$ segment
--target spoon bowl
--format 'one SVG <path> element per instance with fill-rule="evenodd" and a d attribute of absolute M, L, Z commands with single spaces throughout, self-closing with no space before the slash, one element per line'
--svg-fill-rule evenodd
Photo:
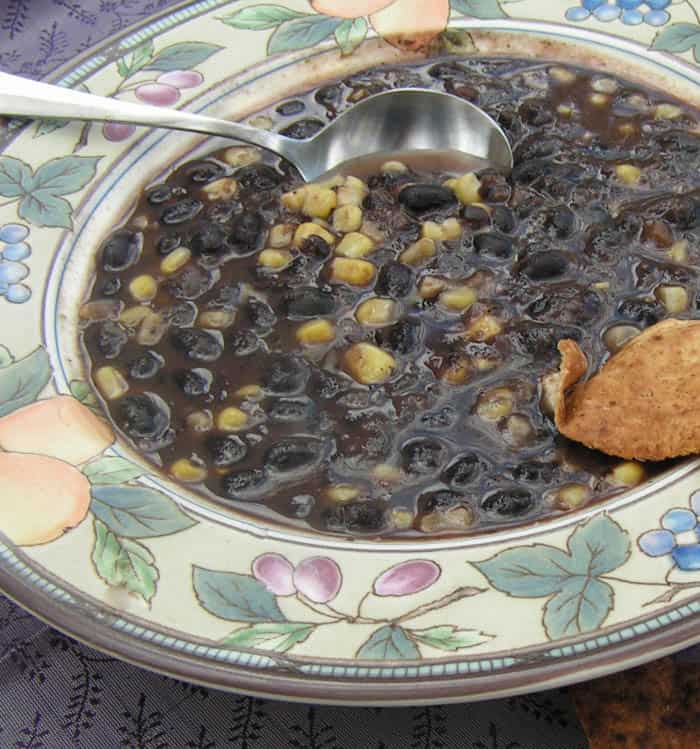
<path fill-rule="evenodd" d="M 365 173 L 375 170 L 384 161 L 393 157 L 415 164 L 417 159 L 435 168 L 451 171 L 464 171 L 489 165 L 501 170 L 511 170 L 513 163 L 512 151 L 505 134 L 493 119 L 475 105 L 451 94 L 418 88 L 396 89 L 369 96 L 344 112 L 311 138 L 297 140 L 247 125 L 180 111 L 97 96 L 7 74 L 0 73 L 0 113 L 11 116 L 38 118 L 118 122 L 182 130 L 226 137 L 256 145 L 276 153 L 293 164 L 305 180 L 312 181 L 330 173 L 342 172 Z"/>

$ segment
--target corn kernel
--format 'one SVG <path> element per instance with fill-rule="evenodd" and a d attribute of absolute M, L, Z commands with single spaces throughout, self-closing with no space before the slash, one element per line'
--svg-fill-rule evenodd
<path fill-rule="evenodd" d="M 375 266 L 370 262 L 362 259 L 337 257 L 333 259 L 330 264 L 330 280 L 356 286 L 368 286 L 374 278 L 376 271 Z"/>
<path fill-rule="evenodd" d="M 138 231 L 145 231 L 149 226 L 149 222 L 147 217 L 143 215 L 140 215 L 133 218 L 130 223 L 130 227 Z"/>
<path fill-rule="evenodd" d="M 396 507 L 392 509 L 390 517 L 391 525 L 398 530 L 408 530 L 413 526 L 414 518 L 413 514 L 409 509 L 402 507 Z"/>
<path fill-rule="evenodd" d="M 496 357 L 473 357 L 471 361 L 472 361 L 472 365 L 477 371 L 482 372 L 490 370 L 494 368 L 499 365 L 500 359 Z"/>
<path fill-rule="evenodd" d="M 462 233 L 462 227 L 458 219 L 454 218 L 449 218 L 443 222 L 441 226 L 442 232 L 442 239 L 445 241 L 454 240 L 460 238 Z"/>
<path fill-rule="evenodd" d="M 617 465 L 606 477 L 609 482 L 615 485 L 620 486 L 633 487 L 638 485 L 644 481 L 646 477 L 646 472 L 644 468 L 641 464 L 634 461 L 626 461 Z"/>
<path fill-rule="evenodd" d="M 553 67 L 548 70 L 550 76 L 558 82 L 564 84 L 570 84 L 576 79 L 576 75 L 568 69 L 560 67 Z"/>
<path fill-rule="evenodd" d="M 624 137 L 631 137 L 637 134 L 638 130 L 637 126 L 633 123 L 629 122 L 624 122 L 617 126 L 618 133 Z"/>
<path fill-rule="evenodd" d="M 346 484 L 339 484 L 339 485 L 328 487 L 324 493 L 327 499 L 333 502 L 342 503 L 354 500 L 360 495 L 361 491 L 358 487 Z"/>
<path fill-rule="evenodd" d="M 339 174 L 330 177 L 317 183 L 319 187 L 324 188 L 336 188 L 345 184 L 345 177 Z"/>
<path fill-rule="evenodd" d="M 179 481 L 191 483 L 198 483 L 203 482 L 207 475 L 207 471 L 205 467 L 185 458 L 176 461 L 171 465 L 170 470 L 171 475 Z"/>
<path fill-rule="evenodd" d="M 383 163 L 380 170 L 383 174 L 397 174 L 404 173 L 408 171 L 408 167 L 403 162 L 396 160 L 391 160 Z"/>
<path fill-rule="evenodd" d="M 293 224 L 285 223 L 287 224 L 278 224 L 272 227 L 269 232 L 268 243 L 271 248 L 277 249 L 286 247 L 292 242 L 294 234 L 295 228 Z"/>
<path fill-rule="evenodd" d="M 214 201 L 229 200 L 236 196 L 238 189 L 238 182 L 232 177 L 224 177 L 209 183 L 202 187 L 202 191 L 209 201 Z"/>
<path fill-rule="evenodd" d="M 343 360 L 346 371 L 358 382 L 366 385 L 385 383 L 391 376 L 396 364 L 394 358 L 385 351 L 372 344 L 361 342 L 353 345 L 346 351 Z"/>
<path fill-rule="evenodd" d="M 395 483 L 401 481 L 403 474 L 401 470 L 397 467 L 387 463 L 379 463 L 372 470 L 372 477 L 376 482 L 383 483 Z"/>
<path fill-rule="evenodd" d="M 441 225 L 433 221 L 427 221 L 422 224 L 422 238 L 431 240 L 432 241 L 441 241 L 443 237 L 443 231 Z"/>
<path fill-rule="evenodd" d="M 594 93 L 589 96 L 589 101 L 592 105 L 597 106 L 605 106 L 609 101 L 609 97 L 602 93 Z"/>
<path fill-rule="evenodd" d="M 357 177 L 351 175 L 346 177 L 344 182 L 345 186 L 363 193 L 365 195 L 369 193 L 369 189 L 367 185 L 364 181 Z"/>
<path fill-rule="evenodd" d="M 686 311 L 689 305 L 689 298 L 687 290 L 681 286 L 659 286 L 655 292 L 655 296 L 663 305 L 669 314 L 675 314 Z"/>
<path fill-rule="evenodd" d="M 610 352 L 614 353 L 621 349 L 623 346 L 640 333 L 639 329 L 630 325 L 615 325 L 607 329 L 603 336 L 603 341 Z"/>
<path fill-rule="evenodd" d="M 361 258 L 372 252 L 374 248 L 374 243 L 369 237 L 357 232 L 350 232 L 344 236 L 338 245 L 335 250 L 336 255 L 352 258 Z"/>
<path fill-rule="evenodd" d="M 455 186 L 454 191 L 460 203 L 465 204 L 475 203 L 480 201 L 479 191 L 481 184 L 480 180 L 472 171 L 458 178 Z"/>
<path fill-rule="evenodd" d="M 186 416 L 186 423 L 189 428 L 197 432 L 205 432 L 211 430 L 213 426 L 213 417 L 211 411 L 206 410 L 192 412 Z"/>
<path fill-rule="evenodd" d="M 595 91 L 600 93 L 611 94 L 616 92 L 618 88 L 617 82 L 611 78 L 597 78 L 591 82 L 591 88 Z"/>
<path fill-rule="evenodd" d="M 495 317 L 489 314 L 483 314 L 472 321 L 468 327 L 466 333 L 467 338 L 474 341 L 478 341 L 482 342 L 491 340 L 497 336 L 502 332 L 502 326 L 500 321 Z"/>
<path fill-rule="evenodd" d="M 223 158 L 228 164 L 235 167 L 246 166 L 261 161 L 262 157 L 262 153 L 260 149 L 252 147 L 232 147 L 223 152 Z"/>
<path fill-rule="evenodd" d="M 124 310 L 119 317 L 119 321 L 127 327 L 136 328 L 151 311 L 149 307 L 142 305 L 137 305 Z"/>
<path fill-rule="evenodd" d="M 356 318 L 361 324 L 369 326 L 380 325 L 385 325 L 395 321 L 397 314 L 397 303 L 390 299 L 378 298 L 372 298 L 361 303 L 358 307 L 355 314 Z"/>
<path fill-rule="evenodd" d="M 299 225 L 295 232 L 293 240 L 294 246 L 301 248 L 304 242 L 312 236 L 319 236 L 330 245 L 335 244 L 335 238 L 331 233 L 321 226 L 312 222 L 307 222 Z"/>
<path fill-rule="evenodd" d="M 507 388 L 502 387 L 492 389 L 481 394 L 477 402 L 476 409 L 476 414 L 484 420 L 488 421 L 495 422 L 511 414 L 515 404 L 515 398 L 513 392 Z"/>
<path fill-rule="evenodd" d="M 458 182 L 457 178 L 452 178 L 445 180 L 442 184 L 442 186 L 447 188 L 453 191 L 456 189 Z"/>
<path fill-rule="evenodd" d="M 168 327 L 168 325 L 161 314 L 150 310 L 149 314 L 144 317 L 139 328 L 136 338 L 137 342 L 141 345 L 148 346 L 154 346 L 160 342 Z"/>
<path fill-rule="evenodd" d="M 281 197 L 281 204 L 288 210 L 295 213 L 301 212 L 306 195 L 306 187 L 301 187 L 289 192 L 284 193 Z"/>
<path fill-rule="evenodd" d="M 303 345 L 317 345 L 332 342 L 335 337 L 335 329 L 333 324 L 327 320 L 319 319 L 321 320 L 312 320 L 302 324 L 296 329 L 296 337 L 298 342 Z"/>
<path fill-rule="evenodd" d="M 338 188 L 336 192 L 336 200 L 337 206 L 344 206 L 348 205 L 361 206 L 367 193 L 350 187 L 345 185 Z"/>
<path fill-rule="evenodd" d="M 234 395 L 240 398 L 249 399 L 259 398 L 262 394 L 262 388 L 258 385 L 253 384 L 251 385 L 243 386 L 235 391 Z"/>
<path fill-rule="evenodd" d="M 563 117 L 569 117 L 573 114 L 573 110 L 572 106 L 565 104 L 560 104 L 555 108 L 558 114 Z"/>
<path fill-rule="evenodd" d="M 610 288 L 610 282 L 608 281 L 602 281 L 600 282 L 596 282 L 592 284 L 592 288 L 602 291 L 608 291 Z"/>
<path fill-rule="evenodd" d="M 129 284 L 129 291 L 131 295 L 135 300 L 143 302 L 152 300 L 156 296 L 158 289 L 157 282 L 153 276 L 146 274 L 135 277 Z"/>
<path fill-rule="evenodd" d="M 249 120 L 249 124 L 253 127 L 264 130 L 271 130 L 274 124 L 272 120 L 269 116 L 263 115 L 258 115 Z"/>
<path fill-rule="evenodd" d="M 584 505 L 590 496 L 590 491 L 588 487 L 582 484 L 571 483 L 563 486 L 558 489 L 555 495 L 556 505 L 563 510 L 574 510 Z"/>
<path fill-rule="evenodd" d="M 191 258 L 191 252 L 189 248 L 185 247 L 179 247 L 166 256 L 161 262 L 160 266 L 160 270 L 163 274 L 168 275 L 175 273 L 187 264 Z"/>
<path fill-rule="evenodd" d="M 451 310 L 458 311 L 464 311 L 477 301 L 477 293 L 473 288 L 466 286 L 452 288 L 442 292 L 439 298 L 439 302 L 444 306 Z"/>
<path fill-rule="evenodd" d="M 470 360 L 466 357 L 460 357 L 450 362 L 440 375 L 440 379 L 448 384 L 457 386 L 466 383 L 470 378 L 472 369 Z"/>
<path fill-rule="evenodd" d="M 376 243 L 379 243 L 383 241 L 385 237 L 384 233 L 374 221 L 363 220 L 363 222 L 360 228 L 360 233 L 366 235 Z"/>
<path fill-rule="evenodd" d="M 421 531 L 428 533 L 443 530 L 455 530 L 469 528 L 475 523 L 475 515 L 471 508 L 463 506 L 457 506 L 445 511 L 435 511 L 423 516 L 420 520 L 419 525 Z"/>
<path fill-rule="evenodd" d="M 81 320 L 100 321 L 114 318 L 120 316 L 122 303 L 114 298 L 107 300 L 97 300 L 85 303 L 80 307 L 79 316 Z"/>
<path fill-rule="evenodd" d="M 219 430 L 228 432 L 237 431 L 245 427 L 248 422 L 248 415 L 238 407 L 230 406 L 223 409 L 216 417 L 216 425 Z"/>
<path fill-rule="evenodd" d="M 541 382 L 540 411 L 547 416 L 553 419 L 559 397 L 559 387 L 561 379 L 561 375 L 559 371 L 547 373 L 542 379 Z"/>
<path fill-rule="evenodd" d="M 288 266 L 294 259 L 292 253 L 287 250 L 273 249 L 268 248 L 261 251 L 258 257 L 258 265 L 274 270 L 280 270 Z"/>
<path fill-rule="evenodd" d="M 615 172 L 617 176 L 624 184 L 635 185 L 639 183 L 641 178 L 642 172 L 639 167 L 629 164 L 620 164 L 615 167 Z"/>
<path fill-rule="evenodd" d="M 335 208 L 337 203 L 336 193 L 331 189 L 325 189 L 315 186 L 309 185 L 306 191 L 302 207 L 302 211 L 306 216 L 326 219 Z"/>
<path fill-rule="evenodd" d="M 338 232 L 345 233 L 357 231 L 361 227 L 363 218 L 363 213 L 360 207 L 355 205 L 347 204 L 339 207 L 333 212 L 332 221 L 333 228 Z"/>
<path fill-rule="evenodd" d="M 423 299 L 432 299 L 436 297 L 447 288 L 448 282 L 444 279 L 434 276 L 426 276 L 421 279 L 418 289 L 419 296 Z"/>
<path fill-rule="evenodd" d="M 410 265 L 419 265 L 429 260 L 435 256 L 437 251 L 434 240 L 428 237 L 423 237 L 409 246 L 407 249 L 402 252 L 399 258 L 401 262 Z"/>
<path fill-rule="evenodd" d="M 235 321 L 236 316 L 235 311 L 227 309 L 212 309 L 203 311 L 198 318 L 198 326 L 205 328 L 219 330 L 225 329 L 231 326 Z"/>
<path fill-rule="evenodd" d="M 94 381 L 101 394 L 108 400 L 114 400 L 122 396 L 128 391 L 129 387 L 127 382 L 121 373 L 113 367 L 109 366 L 103 366 L 94 372 Z"/>
<path fill-rule="evenodd" d="M 684 239 L 674 242 L 668 252 L 669 257 L 672 261 L 680 263 L 686 263 L 688 260 L 688 241 Z"/>
<path fill-rule="evenodd" d="M 662 103 L 657 105 L 654 111 L 654 115 L 655 119 L 667 119 L 671 120 L 679 118 L 683 114 L 683 110 L 679 106 L 668 103 Z"/>
<path fill-rule="evenodd" d="M 508 441 L 515 445 L 521 446 L 527 444 L 534 437 L 534 429 L 529 419 L 525 416 L 521 414 L 512 414 L 507 420 L 506 425 Z"/>

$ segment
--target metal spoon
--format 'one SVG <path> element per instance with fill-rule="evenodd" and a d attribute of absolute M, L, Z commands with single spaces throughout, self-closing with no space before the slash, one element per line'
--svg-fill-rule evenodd
<path fill-rule="evenodd" d="M 511 170 L 513 162 L 512 151 L 505 135 L 493 119 L 473 104 L 450 94 L 423 89 L 397 89 L 369 96 L 339 116 L 311 138 L 298 140 L 242 124 L 182 111 L 123 101 L 76 91 L 7 74 L 0 73 L 0 114 L 41 119 L 83 120 L 117 122 L 189 131 L 231 138 L 270 150 L 292 163 L 307 182 L 334 171 L 372 171 L 367 162 L 368 156 L 376 170 L 378 154 L 382 161 L 389 158 L 419 156 L 435 165 L 435 157 L 439 159 L 439 168 L 451 171 L 489 164 L 500 169 Z"/>

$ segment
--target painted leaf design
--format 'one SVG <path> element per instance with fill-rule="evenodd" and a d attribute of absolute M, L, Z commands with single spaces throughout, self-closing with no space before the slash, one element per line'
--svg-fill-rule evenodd
<path fill-rule="evenodd" d="M 96 412 L 101 414 L 102 413 L 97 400 L 91 387 L 86 382 L 79 380 L 72 380 L 69 384 L 71 394 L 80 402 L 87 407 Z"/>
<path fill-rule="evenodd" d="M 202 63 L 223 48 L 219 45 L 204 42 L 181 42 L 163 48 L 143 69 L 148 70 L 155 70 L 164 72 L 176 70 L 186 70 L 191 69 Z"/>
<path fill-rule="evenodd" d="M 285 652 L 306 639 L 315 629 L 315 624 L 292 622 L 266 623 L 268 622 L 253 625 L 234 632 L 223 640 L 223 646 L 253 648 L 281 652 Z"/>
<path fill-rule="evenodd" d="M 268 43 L 268 54 L 273 54 L 312 47 L 331 36 L 341 23 L 341 19 L 322 15 L 309 15 L 286 21 L 279 25 L 273 33 Z"/>
<path fill-rule="evenodd" d="M 502 8 L 499 0 L 450 0 L 450 7 L 455 13 L 481 19 L 499 19 L 508 17 Z"/>
<path fill-rule="evenodd" d="M 594 577 L 609 573 L 625 563 L 630 556 L 631 550 L 629 534 L 607 515 L 599 514 L 583 525 L 579 525 L 570 537 L 568 543 L 570 552 L 574 562 L 574 568 L 578 573 Z"/>
<path fill-rule="evenodd" d="M 95 541 L 92 558 L 97 574 L 109 585 L 117 587 L 125 587 L 128 591 L 141 596 L 147 603 L 155 596 L 159 576 L 154 557 L 148 549 L 138 542 L 119 538 L 100 520 L 94 519 Z"/>
<path fill-rule="evenodd" d="M 31 187 L 28 191 L 33 193 L 38 190 L 45 190 L 55 195 L 65 195 L 79 191 L 94 177 L 100 157 L 65 156 L 50 160 L 39 167 L 33 177 Z"/>
<path fill-rule="evenodd" d="M 477 568 L 486 576 L 493 587 L 512 596 L 521 597 L 538 597 L 550 595 L 558 591 L 566 580 L 576 573 L 572 560 L 565 552 L 549 545 L 536 544 L 505 550 L 482 562 L 474 563 Z"/>
<path fill-rule="evenodd" d="M 43 348 L 38 348 L 26 357 L 7 364 L 0 369 L 0 418 L 34 401 L 49 381 L 52 374 L 48 355 Z"/>
<path fill-rule="evenodd" d="M 16 198 L 24 195 L 31 184 L 32 178 L 32 170 L 27 164 L 20 160 L 9 156 L 0 156 L 0 196 L 8 198 Z"/>
<path fill-rule="evenodd" d="M 7 367 L 12 364 L 15 360 L 12 354 L 9 349 L 5 346 L 0 344 L 0 369 Z"/>
<path fill-rule="evenodd" d="M 681 52 L 685 52 L 692 49 L 695 61 L 700 63 L 700 25 L 692 23 L 676 23 L 658 32 L 650 47 L 654 49 L 676 53 Z"/>
<path fill-rule="evenodd" d="M 354 19 L 346 19 L 335 29 L 335 38 L 343 54 L 346 55 L 350 54 L 363 42 L 367 35 L 368 27 L 366 20 L 362 17 Z"/>
<path fill-rule="evenodd" d="M 613 607 L 614 594 L 610 585 L 604 581 L 592 577 L 576 576 L 566 581 L 558 592 L 548 600 L 544 608 L 544 616 L 543 621 L 548 637 L 552 639 L 575 635 L 595 630 L 602 624 Z"/>
<path fill-rule="evenodd" d="M 265 585 L 250 575 L 214 570 L 193 566 L 193 587 L 200 605 L 210 613 L 225 620 L 255 622 L 286 622 L 286 618 L 279 608 L 275 596 L 267 590 Z"/>
<path fill-rule="evenodd" d="M 197 523 L 186 515 L 171 498 L 159 491 L 143 486 L 106 485 L 92 487 L 91 511 L 116 534 L 128 538 L 147 538 L 168 535 L 182 531 L 193 526 Z"/>
<path fill-rule="evenodd" d="M 416 660 L 421 658 L 418 648 L 403 628 L 397 625 L 386 625 L 375 631 L 359 649 L 356 657 L 363 659 L 386 660 L 401 660 L 405 659 Z"/>
<path fill-rule="evenodd" d="M 152 59 L 154 48 L 153 39 L 149 39 L 121 58 L 117 62 L 117 67 L 120 77 L 127 78 L 140 70 Z"/>
<path fill-rule="evenodd" d="M 57 119 L 55 120 L 41 120 L 37 122 L 35 133 L 34 137 L 40 137 L 51 133 L 68 125 L 70 121 L 68 120 L 61 120 Z"/>
<path fill-rule="evenodd" d="M 308 15 L 277 5 L 265 4 L 246 8 L 222 17 L 219 20 L 228 25 L 235 28 L 251 30 L 264 30 L 273 28 L 288 20 Z"/>
<path fill-rule="evenodd" d="M 18 214 L 22 219 L 40 227 L 50 227 L 72 229 L 72 205 L 65 199 L 56 195 L 50 190 L 35 190 L 23 198 L 19 205 Z"/>
<path fill-rule="evenodd" d="M 88 479 L 93 485 L 118 484 L 127 482 L 136 478 L 144 473 L 143 469 L 130 461 L 120 457 L 105 456 L 93 461 L 89 463 L 84 467 L 83 472 Z"/>
<path fill-rule="evenodd" d="M 493 636 L 477 630 L 459 629 L 454 625 L 443 625 L 421 630 L 411 630 L 412 637 L 422 643 L 431 647 L 442 650 L 451 651 L 472 647 L 491 640 Z"/>

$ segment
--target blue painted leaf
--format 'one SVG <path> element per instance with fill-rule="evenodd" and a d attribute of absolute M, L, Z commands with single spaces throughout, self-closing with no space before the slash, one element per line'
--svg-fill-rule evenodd
<path fill-rule="evenodd" d="M 375 631 L 360 648 L 357 653 L 357 658 L 379 660 L 400 660 L 404 659 L 417 660 L 422 657 L 416 645 L 410 638 L 407 633 L 402 627 L 395 625 L 386 625 Z"/>
<path fill-rule="evenodd" d="M 151 60 L 154 50 L 154 44 L 152 39 L 149 39 L 125 55 L 117 61 L 117 68 L 121 77 L 127 78 L 142 69 Z"/>
<path fill-rule="evenodd" d="M 308 14 L 301 13 L 278 5 L 259 5 L 249 7 L 219 18 L 225 24 L 235 28 L 253 30 L 263 30 L 273 28 L 288 20 L 301 17 Z"/>
<path fill-rule="evenodd" d="M 159 491 L 143 486 L 106 485 L 93 487 L 91 507 L 92 513 L 118 535 L 129 538 L 147 538 L 168 535 L 182 531 L 193 526 L 197 523 L 186 515 L 171 498 Z"/>
<path fill-rule="evenodd" d="M 142 597 L 148 603 L 155 595 L 159 573 L 153 556 L 149 550 L 140 543 L 126 539 L 120 539 L 100 520 L 94 519 L 95 538 L 92 559 L 97 574 L 110 586 L 124 587 L 129 591 Z"/>
<path fill-rule="evenodd" d="M 83 473 L 93 485 L 118 484 L 127 482 L 136 478 L 143 474 L 144 470 L 132 462 L 120 457 L 112 456 L 106 456 L 94 460 L 86 465 L 83 469 Z"/>
<path fill-rule="evenodd" d="M 692 48 L 694 57 L 697 62 L 700 62 L 700 25 L 692 23 L 676 23 L 658 32 L 651 45 L 652 49 L 677 53 L 687 51 Z"/>
<path fill-rule="evenodd" d="M 477 630 L 459 629 L 454 625 L 443 625 L 420 630 L 411 629 L 412 637 L 422 643 L 441 650 L 454 651 L 479 645 L 493 638 L 493 636 Z"/>
<path fill-rule="evenodd" d="M 552 546 L 540 544 L 535 544 L 505 550 L 482 562 L 473 563 L 476 568 L 485 575 L 493 587 L 512 596 L 521 597 L 538 597 L 550 595 L 558 591 L 564 582 L 576 572 L 572 567 L 572 561 L 568 554 Z"/>
<path fill-rule="evenodd" d="M 264 584 L 249 575 L 207 569 L 193 565 L 193 587 L 200 605 L 210 613 L 225 620 L 254 622 L 285 622 L 286 618 L 279 608 L 275 597 Z"/>
<path fill-rule="evenodd" d="M 68 120 L 39 120 L 37 123 L 34 137 L 40 137 L 51 133 L 68 125 L 70 121 Z"/>
<path fill-rule="evenodd" d="M 543 622 L 549 639 L 556 639 L 592 631 L 600 627 L 613 607 L 614 593 L 609 584 L 596 578 L 576 576 L 566 581 L 558 592 L 548 600 L 545 606 Z"/>
<path fill-rule="evenodd" d="M 68 229 L 72 228 L 72 205 L 65 199 L 55 195 L 53 191 L 37 189 L 26 195 L 21 201 L 18 208 L 18 214 L 21 218 L 38 227 L 54 227 Z"/>
<path fill-rule="evenodd" d="M 0 418 L 36 400 L 39 394 L 49 381 L 52 373 L 49 358 L 44 348 L 38 348 L 25 358 L 14 361 L 0 368 Z"/>
<path fill-rule="evenodd" d="M 631 545 L 628 533 L 624 530 L 606 514 L 599 514 L 583 525 L 579 525 L 569 538 L 568 543 L 573 562 L 573 567 L 577 573 L 593 577 L 599 576 L 611 572 L 626 562 L 631 552 Z"/>
<path fill-rule="evenodd" d="M 346 19 L 335 29 L 335 38 L 340 48 L 343 55 L 351 54 L 365 39 L 368 31 L 368 26 L 366 20 L 362 17 L 354 19 Z"/>
<path fill-rule="evenodd" d="M 178 70 L 185 70 L 192 69 L 205 61 L 214 54 L 224 48 L 219 45 L 203 42 L 183 42 L 170 45 L 162 49 L 143 69 L 148 70 L 155 70 L 164 72 Z"/>
<path fill-rule="evenodd" d="M 97 413 L 101 415 L 102 411 L 91 387 L 86 382 L 79 380 L 72 380 L 69 384 L 70 391 L 73 396 L 84 405 Z"/>
<path fill-rule="evenodd" d="M 252 648 L 280 652 L 286 652 L 299 643 L 307 639 L 315 628 L 315 624 L 291 622 L 270 623 L 266 622 L 253 625 L 236 631 L 227 636 L 222 642 L 223 646 Z"/>
<path fill-rule="evenodd" d="M 496 19 L 507 18 L 508 16 L 503 10 L 498 0 L 450 0 L 450 6 L 453 11 L 458 14 L 481 19 Z"/>
<path fill-rule="evenodd" d="M 15 361 L 14 357 L 10 351 L 6 346 L 0 344 L 0 369 L 7 367 Z"/>
<path fill-rule="evenodd" d="M 32 170 L 26 163 L 18 159 L 8 156 L 0 156 L 0 196 L 8 198 L 14 198 L 22 196 L 26 193 L 32 182 Z"/>
<path fill-rule="evenodd" d="M 273 54 L 312 47 L 331 36 L 341 23 L 341 19 L 322 15 L 309 15 L 283 22 L 274 31 L 268 43 L 268 54 Z"/>
<path fill-rule="evenodd" d="M 71 155 L 53 159 L 43 164 L 34 174 L 31 187 L 28 191 L 33 193 L 38 190 L 44 190 L 54 195 L 64 195 L 74 193 L 80 190 L 95 176 L 97 164 L 101 157 L 84 157 Z"/>

